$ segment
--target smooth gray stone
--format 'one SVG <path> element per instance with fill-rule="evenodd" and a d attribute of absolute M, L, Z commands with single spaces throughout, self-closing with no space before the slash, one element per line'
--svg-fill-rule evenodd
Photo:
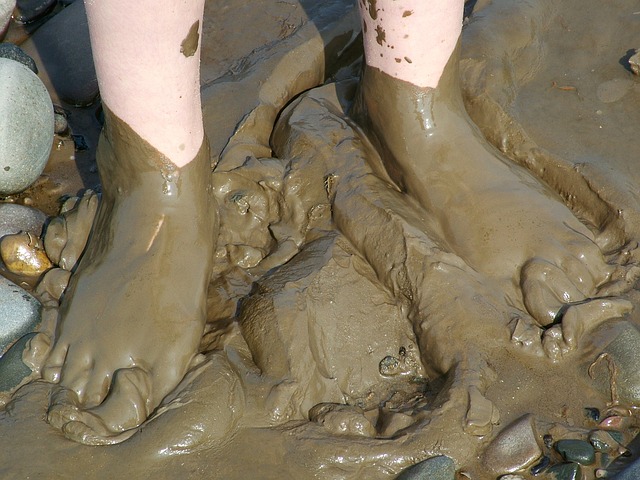
<path fill-rule="evenodd" d="M 425 460 L 408 468 L 397 477 L 397 480 L 455 480 L 455 462 L 450 458 L 446 456 L 437 456 Z"/>
<path fill-rule="evenodd" d="M 532 415 L 524 415 L 503 429 L 491 442 L 483 454 L 483 464 L 492 472 L 497 475 L 516 472 L 534 464 L 543 454 L 538 442 Z"/>
<path fill-rule="evenodd" d="M 26 41 L 21 46 L 26 53 L 33 57 L 39 66 L 41 78 L 45 84 L 50 87 L 54 101 L 59 100 L 75 106 L 87 106 L 94 102 L 98 94 L 98 86 L 89 37 L 88 25 L 83 1 L 77 1 L 72 4 L 57 14 L 43 25 Z"/>
<path fill-rule="evenodd" d="M 32 71 L 36 74 L 38 73 L 38 70 L 34 60 L 21 49 L 21 48 L 14 44 L 7 42 L 3 43 L 0 43 L 0 58 L 6 58 L 12 60 L 17 61 L 28 67 Z"/>
<path fill-rule="evenodd" d="M 618 371 L 617 380 L 617 393 L 621 402 L 633 405 L 640 403 L 640 370 L 638 366 L 640 362 L 640 331 L 632 322 L 624 321 L 617 324 L 611 332 L 604 330 L 608 338 L 614 338 L 602 349 L 602 353 L 607 353 L 614 362 Z M 596 371 L 593 382 L 596 387 L 606 394 L 610 394 L 610 379 L 607 362 L 601 362 Z M 602 327 L 608 329 L 606 325 Z"/>
<path fill-rule="evenodd" d="M 48 217 L 41 211 L 34 208 L 22 205 L 6 203 L 0 203 L 0 238 L 6 235 L 24 232 L 28 232 L 38 236 L 42 233 L 43 225 Z"/>
<path fill-rule="evenodd" d="M 0 194 L 6 195 L 22 191 L 32 184 L 41 174 L 48 160 L 52 145 L 54 133 L 54 111 L 48 92 L 40 80 L 29 68 L 18 62 L 0 57 L 0 130 Z"/>
<path fill-rule="evenodd" d="M 22 360 L 22 354 L 26 346 L 28 341 L 36 335 L 35 333 L 30 333 L 19 339 L 0 359 L 0 392 L 9 391 L 21 383 L 23 379 L 32 373 L 31 368 L 24 364 Z"/>
<path fill-rule="evenodd" d="M 13 16 L 14 20 L 23 24 L 34 22 L 48 13 L 55 7 L 56 0 L 18 0 Z"/>
<path fill-rule="evenodd" d="M 41 305 L 38 300 L 16 284 L 0 276 L 0 352 L 2 352 L 18 339 L 29 333 L 34 332 L 41 320 Z"/>

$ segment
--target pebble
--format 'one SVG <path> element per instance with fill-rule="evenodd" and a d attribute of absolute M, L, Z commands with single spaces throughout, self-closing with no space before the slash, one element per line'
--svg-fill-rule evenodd
<path fill-rule="evenodd" d="M 41 305 L 33 296 L 17 285 L 1 276 L 0 278 L 0 352 L 2 352 L 14 342 L 25 335 L 34 331 L 40 322 L 41 316 Z"/>
<path fill-rule="evenodd" d="M 18 340 L 0 359 L 0 392 L 6 392 L 11 390 L 20 384 L 26 377 L 32 373 L 31 368 L 24 364 L 22 360 L 22 354 L 29 340 L 37 334 L 29 333 Z"/>
<path fill-rule="evenodd" d="M 52 94 L 62 101 L 75 106 L 89 106 L 96 100 L 98 93 L 98 85 L 89 38 L 88 25 L 83 1 L 77 1 L 72 4 L 51 18 L 43 25 L 26 41 L 20 46 L 35 59 L 40 69 L 43 80 L 47 85 L 51 85 Z"/>
<path fill-rule="evenodd" d="M 397 478 L 397 480 L 455 480 L 455 462 L 450 458 L 446 456 L 435 456 L 410 467 L 401 473 Z"/>
<path fill-rule="evenodd" d="M 635 75 L 640 75 L 640 52 L 636 51 L 636 53 L 632 56 L 629 59 L 630 68 Z"/>
<path fill-rule="evenodd" d="M 550 464 L 550 457 L 544 455 L 538 463 L 531 467 L 530 471 L 533 476 L 537 475 L 543 472 Z"/>
<path fill-rule="evenodd" d="M 583 410 L 585 411 L 585 416 L 589 419 L 593 421 L 598 422 L 600 419 L 600 412 L 598 408 L 592 407 L 587 407 Z"/>
<path fill-rule="evenodd" d="M 37 75 L 38 71 L 35 61 L 28 55 L 19 47 L 11 43 L 5 42 L 7 43 L 0 43 L 0 58 L 5 58 L 19 62 L 28 67 L 32 71 Z"/>
<path fill-rule="evenodd" d="M 595 452 L 593 447 L 589 442 L 575 439 L 563 439 L 556 442 L 555 449 L 562 455 L 564 459 L 570 462 L 575 462 L 584 465 L 592 465 L 595 461 Z"/>
<path fill-rule="evenodd" d="M 65 116 L 59 113 L 54 113 L 54 132 L 59 135 L 66 133 L 68 130 L 68 122 Z"/>
<path fill-rule="evenodd" d="M 15 234 L 22 232 L 29 232 L 35 236 L 40 236 L 42 232 L 43 226 L 47 218 L 45 214 L 37 209 L 23 205 L 6 203 L 0 203 L 0 238 L 6 235 Z"/>
<path fill-rule="evenodd" d="M 19 234 L 3 236 L 0 242 L 0 256 L 7 269 L 13 273 L 21 276 L 38 277 L 54 266 L 46 254 L 42 242 L 39 238 L 28 233 L 21 233 Z"/>
<path fill-rule="evenodd" d="M 483 454 L 483 462 L 486 467 L 496 474 L 512 473 L 530 466 L 542 456 L 542 452 L 537 440 L 533 424 L 533 415 L 525 415 L 512 423 L 499 433 L 497 437 L 492 441 Z"/>
<path fill-rule="evenodd" d="M 14 20 L 19 23 L 25 24 L 34 22 L 48 13 L 55 7 L 56 0 L 18 0 L 13 16 Z"/>
<path fill-rule="evenodd" d="M 547 475 L 551 478 L 558 480 L 582 480 L 582 474 L 580 465 L 573 463 L 563 463 L 550 467 L 547 471 Z"/>
<path fill-rule="evenodd" d="M 613 431 L 597 430 L 591 432 L 589 436 L 589 440 L 595 450 L 602 452 L 610 452 L 616 450 L 621 442 L 621 440 L 619 441 L 612 435 Z"/>
<path fill-rule="evenodd" d="M 24 65 L 13 60 L 0 58 L 0 120 L 0 194 L 6 195 L 22 191 L 35 182 L 42 172 L 48 160 L 52 145 L 54 129 L 54 118 L 53 107 L 48 92 L 38 77 Z"/>

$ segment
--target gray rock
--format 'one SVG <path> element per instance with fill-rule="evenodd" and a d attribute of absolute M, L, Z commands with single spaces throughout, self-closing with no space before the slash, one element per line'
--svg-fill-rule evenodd
<path fill-rule="evenodd" d="M 20 338 L 0 359 L 0 392 L 10 391 L 21 383 L 26 377 L 32 373 L 31 368 L 24 364 L 22 360 L 22 354 L 28 342 L 36 333 L 30 333 Z"/>
<path fill-rule="evenodd" d="M 38 71 L 35 61 L 28 55 L 18 46 L 8 42 L 5 43 L 0 43 L 0 58 L 6 58 L 12 60 L 17 61 L 28 67 L 32 71 L 37 75 Z"/>
<path fill-rule="evenodd" d="M 41 174 L 48 160 L 52 145 L 54 129 L 54 116 L 53 107 L 48 92 L 38 77 L 24 65 L 13 60 L 0 58 L 0 140 L 0 194 L 8 194 L 20 192 L 33 183 Z"/>
<path fill-rule="evenodd" d="M 78 1 L 67 7 L 44 24 L 26 41 L 21 46 L 25 52 L 33 57 L 39 66 L 41 77 L 52 93 L 54 103 L 59 100 L 75 106 L 87 106 L 94 102 L 98 94 L 98 85 L 89 38 L 88 25 L 83 1 Z"/>
<path fill-rule="evenodd" d="M 582 479 L 582 474 L 580 465 L 573 463 L 563 463 L 561 464 L 555 465 L 550 468 L 546 472 L 549 478 L 555 480 L 578 480 Z"/>
<path fill-rule="evenodd" d="M 29 232 L 39 237 L 42 232 L 43 226 L 47 218 L 43 212 L 34 208 L 22 205 L 6 203 L 0 203 L 0 238 L 6 235 L 24 232 Z"/>
<path fill-rule="evenodd" d="M 501 431 L 496 438 L 492 441 L 483 454 L 483 463 L 488 469 L 497 475 L 516 472 L 525 468 L 531 465 L 542 456 L 542 451 L 538 443 L 536 434 L 534 430 L 533 419 L 533 415 L 526 415 L 521 417 Z"/>
<path fill-rule="evenodd" d="M 575 462 L 584 465 L 592 465 L 595 461 L 595 451 L 592 445 L 586 441 L 574 439 L 564 439 L 558 441 L 555 446 L 555 449 L 562 455 L 564 459 L 570 462 Z"/>
<path fill-rule="evenodd" d="M 397 478 L 397 480 L 455 480 L 455 464 L 453 460 L 446 456 L 437 456 L 425 460 L 409 468 L 401 473 Z"/>
<path fill-rule="evenodd" d="M 14 20 L 23 24 L 34 22 L 48 13 L 56 6 L 56 0 L 18 0 L 13 16 Z"/>
<path fill-rule="evenodd" d="M 65 116 L 62 114 L 56 112 L 54 116 L 54 130 L 56 134 L 63 134 L 67 132 L 68 130 L 68 122 Z"/>
<path fill-rule="evenodd" d="M 1 276 L 0 279 L 0 352 L 2 352 L 18 339 L 29 333 L 34 332 L 41 319 L 41 304 L 33 296 L 17 285 Z"/>
<path fill-rule="evenodd" d="M 640 362 L 640 331 L 632 322 L 624 321 L 616 324 L 612 327 L 605 325 L 595 334 L 611 340 L 600 352 L 607 354 L 609 359 L 615 363 L 617 374 L 616 382 L 619 399 L 622 403 L 634 405 L 640 403 L 640 370 L 638 366 Z M 610 395 L 610 374 L 608 362 L 604 356 L 604 360 L 592 368 L 594 385 L 606 395 Z"/>
<path fill-rule="evenodd" d="M 2 39 L 10 21 L 13 10 L 15 6 L 15 0 L 0 0 L 0 39 Z"/>

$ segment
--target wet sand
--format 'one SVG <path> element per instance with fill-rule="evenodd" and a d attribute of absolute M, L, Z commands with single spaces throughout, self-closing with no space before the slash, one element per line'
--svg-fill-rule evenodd
<path fill-rule="evenodd" d="M 636 434 L 634 377 L 621 359 L 620 398 L 613 406 L 607 369 L 598 363 L 593 381 L 587 368 L 619 333 L 638 324 L 636 312 L 606 324 L 586 337 L 575 353 L 555 363 L 529 348 L 518 326 L 517 312 L 498 288 L 438 241 L 438 229 L 416 202 L 399 191 L 384 172 L 377 154 L 343 113 L 353 99 L 359 49 L 357 12 L 349 2 L 337 0 L 318 6 L 311 2 L 226 3 L 215 18 L 209 1 L 204 28 L 202 82 L 206 126 L 215 165 L 214 182 L 221 209 L 221 230 L 214 279 L 209 291 L 209 322 L 201 346 L 204 360 L 131 438 L 119 445 L 95 447 L 73 443 L 44 421 L 52 386 L 38 381 L 21 389 L 0 417 L 2 477 L 169 478 L 394 478 L 405 468 L 432 455 L 447 455 L 473 479 L 494 479 L 519 460 L 528 479 L 530 463 L 499 447 L 500 432 L 515 423 L 534 436 L 522 445 L 552 456 L 542 437 L 585 439 L 598 423 L 584 414 L 587 407 L 621 418 L 624 445 Z M 634 168 L 633 127 L 638 124 L 638 80 L 618 62 L 630 48 L 639 21 L 632 2 L 602 7 L 567 2 L 560 7 L 543 0 L 518 8 L 503 0 L 479 5 L 464 30 L 461 70 L 467 108 L 482 131 L 497 148 L 541 178 L 591 231 L 611 264 L 629 268 L 636 263 L 638 175 Z M 85 172 L 57 174 L 73 166 L 60 149 L 49 170 L 50 180 L 18 197 L 32 197 L 43 211 L 54 213 L 53 196 L 93 186 Z M 75 133 L 97 139 L 96 106 L 75 112 Z M 620 287 L 621 297 L 638 304 L 636 291 Z M 257 214 L 248 220 L 238 197 Z M 291 102 L 300 93 L 321 85 L 328 76 L 327 84 Z M 533 428 L 517 420 L 531 413 Z M 594 478 L 594 467 L 582 467 L 586 478 Z M 244 236 L 235 228 L 242 219 L 247 227 Z M 243 193 L 230 202 L 226 191 Z"/>

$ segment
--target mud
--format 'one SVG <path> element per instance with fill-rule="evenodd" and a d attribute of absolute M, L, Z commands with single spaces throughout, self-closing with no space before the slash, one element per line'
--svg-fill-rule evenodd
<path fill-rule="evenodd" d="M 562 79 L 565 52 L 557 47 L 567 33 L 593 41 L 618 29 L 614 13 L 598 16 L 598 30 L 585 12 L 614 9 L 634 24 L 633 5 L 550 5 L 544 0 L 518 7 L 507 1 L 478 4 L 463 33 L 461 70 L 466 104 L 481 131 L 512 160 L 500 156 L 467 121 L 459 98 L 439 99 L 436 94 L 391 88 L 377 72 L 365 70 L 363 99 L 357 92 L 358 19 L 355 6 L 336 0 L 321 8 L 307 3 L 264 2 L 274 21 L 266 23 L 260 7 L 248 12 L 243 2 L 228 2 L 218 18 L 209 4 L 203 30 L 203 93 L 206 126 L 211 145 L 212 191 L 219 208 L 220 235 L 211 270 L 196 251 L 174 252 L 178 271 L 210 270 L 206 322 L 196 363 L 172 392 L 141 392 L 151 416 L 142 426 L 126 430 L 125 443 L 92 448 L 72 441 L 44 421 L 55 389 L 41 380 L 20 388 L 0 416 L 0 446 L 3 477 L 82 475 L 86 478 L 394 478 L 404 469 L 435 454 L 453 457 L 459 475 L 485 480 L 519 469 L 526 478 L 542 453 L 561 462 L 547 440 L 587 439 L 593 430 L 617 429 L 627 446 L 637 432 L 635 386 L 615 379 L 599 358 L 606 351 L 632 379 L 616 346 L 623 332 L 637 332 L 636 291 L 637 212 L 633 149 L 627 137 L 599 138 L 599 160 L 580 161 L 594 131 L 575 132 L 576 122 L 538 108 L 541 101 L 607 111 L 607 127 L 624 131 L 637 113 L 636 78 L 605 51 L 596 58 L 609 58 L 611 78 L 583 86 Z M 49 296 L 43 329 L 52 329 L 61 289 L 88 236 L 96 197 L 74 200 L 55 228 L 72 235 L 45 248 L 57 267 L 39 289 Z M 139 205 L 181 187 L 170 170 L 152 181 L 131 182 L 131 174 L 120 178 L 126 191 L 144 191 Z M 378 118 L 373 100 L 409 102 L 388 127 Z M 248 36 L 226 35 L 223 26 L 259 22 L 267 25 Z M 356 101 L 372 120 L 366 136 L 348 114 Z M 147 235 L 144 222 L 129 208 L 120 210 L 133 234 Z M 598 454 L 597 463 L 582 469 L 588 479 L 615 458 Z M 118 276 L 133 263 L 125 251 L 112 261 Z M 597 69 L 592 55 L 581 55 L 574 68 Z M 98 285 L 86 284 L 86 296 L 107 302 Z M 113 199 L 101 205 L 94 233 L 98 230 Z M 80 276 L 91 270 L 89 252 L 81 259 Z M 510 63 L 492 63 L 496 52 L 508 52 Z M 66 435 L 92 444 L 92 439 L 67 428 Z M 629 38 L 618 38 L 613 51 L 626 51 Z M 115 186 L 103 183 L 103 196 L 117 197 Z M 84 119 L 84 124 L 90 139 L 99 125 Z M 409 142 L 399 143 L 397 131 L 411 130 Z M 123 349 L 115 348 L 95 360 L 121 355 Z M 525 17 L 530 30 L 509 27 Z M 104 438 L 118 437 L 120 430 L 108 427 Z M 198 223 L 186 218 L 179 228 L 192 229 Z M 445 142 L 455 132 L 457 151 Z M 599 419 L 584 414 L 596 407 Z M 69 239 L 76 243 L 62 256 Z"/>

